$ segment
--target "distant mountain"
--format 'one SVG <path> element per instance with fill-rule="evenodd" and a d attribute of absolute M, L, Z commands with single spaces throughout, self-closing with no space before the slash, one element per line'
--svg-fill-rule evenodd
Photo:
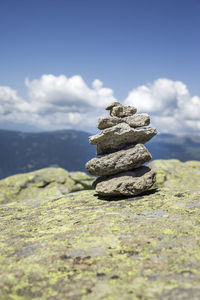
<path fill-rule="evenodd" d="M 51 132 L 33 133 L 29 133 L 0 130 L 0 178 L 3 178 L 13 174 L 31 171 L 50 166 L 59 166 L 70 171 L 85 171 L 85 163 L 94 156 L 96 151 L 95 147 L 90 146 L 88 141 L 89 133 L 73 130 L 63 130 Z"/>
<path fill-rule="evenodd" d="M 195 160 L 199 160 L 200 162 L 200 136 L 191 135 L 185 136 L 178 136 L 170 134 L 158 134 L 158 135 L 154 137 L 151 141 L 149 141 L 146 145 L 148 149 L 151 152 L 153 160 L 158 159 L 170 159 L 175 158 L 181 160 L 179 161 Z"/>
<path fill-rule="evenodd" d="M 3 130 L 0 130 L 0 179 L 14 174 L 27 172 L 51 166 L 59 166 L 70 171 L 85 171 L 85 163 L 90 159 L 96 155 L 96 147 L 89 145 L 88 138 L 90 134 L 85 132 L 73 130 L 63 130 L 51 132 L 33 133 L 28 133 Z M 175 158 L 182 161 L 191 160 L 200 160 L 200 136 L 178 136 L 167 134 L 159 134 L 150 141 L 146 145 L 152 155 L 153 159 L 166 159 Z"/>

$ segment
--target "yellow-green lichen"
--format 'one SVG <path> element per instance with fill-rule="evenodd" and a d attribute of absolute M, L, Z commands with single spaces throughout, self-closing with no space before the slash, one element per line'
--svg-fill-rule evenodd
<path fill-rule="evenodd" d="M 56 299 L 145 299 L 176 299 L 168 295 L 185 293 L 191 291 L 193 296 L 198 295 L 200 278 L 200 223 L 199 219 L 200 211 L 200 191 L 178 188 L 177 184 L 176 190 L 162 188 L 158 190 L 153 190 L 145 195 L 114 201 L 108 201 L 98 197 L 94 191 L 82 191 L 54 197 L 44 197 L 39 194 L 37 200 L 27 201 L 20 197 L 7 203 L 2 203 L 0 207 L 1 228 L 0 243 L 0 300 L 15 299 L 19 300 L 30 299 Z"/>
<path fill-rule="evenodd" d="M 94 178 L 89 176 L 83 172 L 76 172 L 70 173 L 63 169 L 59 168 L 51 168 L 53 167 L 39 170 L 24 174 L 20 174 L 11 176 L 5 179 L 0 180 L 0 203 L 7 203 L 11 201 L 19 201 L 23 200 L 36 205 L 42 199 L 53 199 L 55 200 L 62 196 L 71 192 L 76 192 L 76 191 L 92 189 L 92 183 Z"/>

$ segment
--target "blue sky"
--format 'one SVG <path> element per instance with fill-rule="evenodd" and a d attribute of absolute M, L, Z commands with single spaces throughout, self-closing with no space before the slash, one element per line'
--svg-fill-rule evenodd
<path fill-rule="evenodd" d="M 139 110 L 152 114 L 153 125 L 157 126 L 160 131 L 172 131 L 174 127 L 165 128 L 170 124 L 176 127 L 178 133 L 197 132 L 200 128 L 200 118 L 191 112 L 200 109 L 200 17 L 200 0 L 103 0 L 99 1 L 95 0 L 0 0 L 0 115 L 0 127 L 24 130 L 51 130 L 65 128 L 73 128 L 94 131 L 96 118 L 105 104 L 113 99 L 129 105 L 137 104 Z M 99 93 L 91 84 L 96 79 L 102 82 L 98 87 Z M 185 124 L 186 115 L 189 109 L 189 116 Z M 69 90 L 64 89 L 69 82 Z M 85 85 L 83 89 L 81 79 Z M 155 109 L 158 103 L 159 109 Z M 77 96 L 76 90 L 80 91 Z"/>

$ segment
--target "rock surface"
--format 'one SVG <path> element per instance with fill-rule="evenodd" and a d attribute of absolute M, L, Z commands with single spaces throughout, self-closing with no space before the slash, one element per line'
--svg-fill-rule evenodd
<path fill-rule="evenodd" d="M 105 129 L 100 133 L 89 138 L 90 144 L 95 145 L 96 143 L 97 147 L 97 155 L 99 155 L 109 153 L 120 150 L 121 149 L 130 144 L 143 143 L 143 144 L 150 140 L 153 136 L 157 134 L 157 132 L 155 128 L 149 127 L 138 129 L 131 128 L 128 124 L 124 123 L 122 123 L 109 128 Z"/>
<path fill-rule="evenodd" d="M 176 159 L 171 159 L 167 160 L 155 160 L 148 164 L 149 167 L 156 172 L 156 182 L 154 185 L 155 188 L 159 188 L 162 187 L 167 188 L 173 190 L 179 189 L 183 189 L 183 190 L 187 189 L 191 191 L 200 189 L 200 161 L 191 161 L 181 162 Z"/>
<path fill-rule="evenodd" d="M 94 186 L 98 194 L 108 196 L 122 196 L 137 195 L 146 191 L 154 184 L 155 180 L 155 172 L 150 169 L 150 168 L 143 166 L 130 171 L 124 172 L 123 172 L 116 175 L 106 176 L 102 176 L 97 178 L 94 183 Z"/>
<path fill-rule="evenodd" d="M 100 117 L 98 120 L 98 129 L 102 130 L 116 125 L 120 123 L 126 123 L 130 126 L 134 128 L 139 127 L 146 126 L 150 124 L 150 118 L 148 114 L 138 114 L 131 116 L 122 118 L 114 117 Z"/>
<path fill-rule="evenodd" d="M 155 128 L 149 127 L 144 127 L 144 125 L 149 125 L 150 119 L 147 114 L 133 116 L 137 111 L 136 107 L 122 105 L 118 102 L 114 102 L 106 107 L 106 110 L 110 110 L 111 117 L 100 117 L 98 123 L 98 128 L 103 130 L 102 132 L 94 136 L 89 137 L 90 144 L 97 145 L 97 155 L 102 155 L 112 153 L 111 155 L 105 155 L 104 157 L 93 159 L 86 164 L 86 169 L 91 173 L 101 177 L 96 180 L 94 185 L 96 190 L 100 195 L 113 196 L 125 195 L 126 196 L 134 196 L 148 190 L 155 183 L 155 173 L 151 172 L 150 168 L 145 167 L 141 167 L 143 163 L 151 159 L 151 155 L 146 148 L 139 145 L 145 143 L 158 133 Z M 138 127 L 143 127 L 142 129 L 138 129 Z M 130 173 L 124 173 L 128 171 Z"/>
<path fill-rule="evenodd" d="M 68 193 L 92 188 L 92 183 L 95 179 L 82 172 L 69 172 L 63 169 L 59 168 L 47 168 L 23 174 L 14 175 L 1 180 L 0 181 L 0 203 L 6 203 L 14 200 L 22 201 L 22 200 L 31 202 L 34 197 L 40 199 L 52 199 L 58 198 Z"/>
<path fill-rule="evenodd" d="M 124 117 L 131 116 L 137 112 L 137 109 L 136 108 L 131 106 L 127 106 L 117 105 L 118 106 L 114 106 L 110 111 L 110 115 L 113 116 L 120 117 Z"/>
<path fill-rule="evenodd" d="M 132 170 L 133 168 L 137 168 L 139 167 L 146 162 L 147 162 L 152 158 L 150 153 L 149 152 L 143 144 L 137 144 L 137 145 L 129 147 L 129 148 L 112 153 L 105 156 L 94 158 L 87 162 L 86 167 L 87 170 L 90 174 L 98 176 L 107 175 L 117 174 L 117 173 L 129 170 Z"/>
<path fill-rule="evenodd" d="M 112 103 L 107 105 L 105 109 L 107 110 L 111 110 L 113 107 L 118 106 L 122 106 L 120 102 L 114 102 Z"/>
<path fill-rule="evenodd" d="M 9 203 L 5 203 L 0 206 L 1 229 L 0 242 L 0 300 L 11 300 L 46 299 L 50 300 L 71 299 L 85 299 L 89 300 L 98 299 L 128 299 L 156 300 L 199 299 L 200 291 L 199 285 L 200 279 L 200 224 L 199 220 L 200 210 L 200 162 L 190 162 L 184 163 L 168 161 L 156 161 L 160 169 L 164 163 L 162 174 L 157 173 L 157 178 L 165 172 L 167 176 L 163 183 L 164 187 L 170 181 L 169 188 L 163 188 L 160 180 L 160 187 L 157 191 L 153 190 L 147 194 L 117 201 L 107 201 L 98 198 L 95 191 L 83 191 L 67 194 L 57 198 L 56 194 L 47 199 L 43 194 L 33 195 L 31 203 L 13 194 Z"/>
<path fill-rule="evenodd" d="M 128 125 L 135 128 L 137 127 L 148 126 L 150 123 L 150 118 L 148 114 L 142 113 L 144 114 L 138 114 L 131 116 L 130 116 L 123 118 Z"/>

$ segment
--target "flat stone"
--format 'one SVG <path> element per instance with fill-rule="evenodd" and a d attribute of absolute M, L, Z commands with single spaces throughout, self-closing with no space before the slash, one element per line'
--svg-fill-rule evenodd
<path fill-rule="evenodd" d="M 128 124 L 124 123 L 120 123 L 120 124 L 114 126 L 110 128 L 105 129 L 100 133 L 96 135 L 89 137 L 90 144 L 95 145 L 96 143 L 97 147 L 97 155 L 99 155 L 109 153 L 120 150 L 124 148 L 129 145 L 134 144 L 141 143 L 143 144 L 150 140 L 153 136 L 157 134 L 157 132 L 155 128 L 149 127 L 138 129 L 131 128 Z"/>
<path fill-rule="evenodd" d="M 148 126 L 150 123 L 150 118 L 148 114 L 137 114 L 135 115 L 134 115 L 122 118 L 109 116 L 110 117 L 100 117 L 98 120 L 98 128 L 101 130 L 114 126 L 123 122 L 127 123 L 130 126 L 134 128 L 145 126 Z"/>
<path fill-rule="evenodd" d="M 109 117 L 99 117 L 97 126 L 98 128 L 98 129 L 102 130 L 108 128 L 109 128 L 125 121 L 121 118 L 108 116 Z"/>
<path fill-rule="evenodd" d="M 124 118 L 126 123 L 130 126 L 134 128 L 140 127 L 147 126 L 150 124 L 150 118 L 148 114 L 135 114 L 137 115 L 129 116 Z"/>
<path fill-rule="evenodd" d="M 154 184 L 155 180 L 155 172 L 150 169 L 149 167 L 144 166 L 136 169 L 132 171 L 124 172 L 120 173 L 116 175 L 107 176 L 103 176 L 96 179 L 97 180 L 93 183 L 95 188 L 97 193 L 101 195 L 108 196 L 133 196 L 137 195 L 146 191 Z"/>
<path fill-rule="evenodd" d="M 123 106 L 118 102 L 114 102 L 112 103 L 108 105 L 107 105 L 105 109 L 107 110 L 111 110 L 113 107 L 118 106 Z"/>
<path fill-rule="evenodd" d="M 94 158 L 87 162 L 86 167 L 87 170 L 90 174 L 98 176 L 107 175 L 117 174 L 117 173 L 126 171 L 134 169 L 139 167 L 143 164 L 148 161 L 152 158 L 150 153 L 149 152 L 143 144 L 138 144 L 136 145 L 128 148 L 124 150 L 117 151 L 117 152 L 106 155 L 106 156 Z"/>
<path fill-rule="evenodd" d="M 110 115 L 112 116 L 121 117 L 125 117 L 130 116 L 136 113 L 137 111 L 137 109 L 136 108 L 131 106 L 127 106 L 117 105 L 118 106 L 114 106 L 110 111 Z"/>

